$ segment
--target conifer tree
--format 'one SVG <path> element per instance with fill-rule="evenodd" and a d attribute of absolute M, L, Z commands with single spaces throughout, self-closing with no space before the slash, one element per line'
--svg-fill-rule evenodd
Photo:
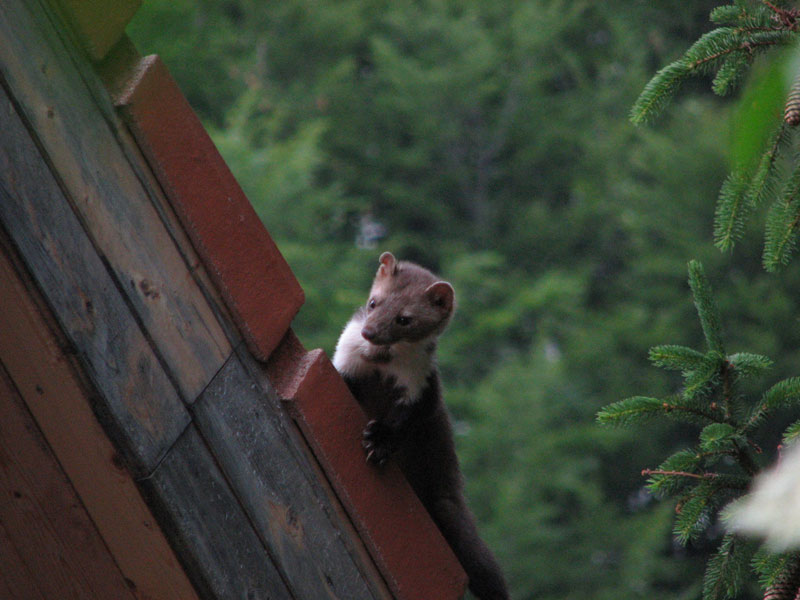
<path fill-rule="evenodd" d="M 656 469 L 645 469 L 651 493 L 677 496 L 675 534 L 682 543 L 689 542 L 714 525 L 727 504 L 745 493 L 761 467 L 761 449 L 756 440 L 759 429 L 775 411 L 800 401 L 800 378 L 790 378 L 775 384 L 759 398 L 749 398 L 740 391 L 743 382 L 768 370 L 771 362 L 767 357 L 749 353 L 725 354 L 719 316 L 700 264 L 692 261 L 689 267 L 689 279 L 707 346 L 704 352 L 678 346 L 661 346 L 651 349 L 650 359 L 658 367 L 682 371 L 684 382 L 682 393 L 663 399 L 636 397 L 612 404 L 597 414 L 601 423 L 627 425 L 655 416 L 675 418 L 701 426 L 697 446 L 673 454 Z M 722 250 L 730 250 L 743 234 L 746 222 L 761 205 L 771 204 L 766 217 L 763 265 L 770 272 L 785 266 L 794 252 L 800 227 L 800 160 L 796 151 L 797 135 L 793 130 L 800 122 L 800 72 L 790 86 L 784 85 L 786 100 L 783 118 L 767 141 L 759 159 L 739 158 L 719 192 L 714 225 L 715 244 Z M 717 6 L 709 17 L 718 27 L 699 38 L 681 58 L 660 70 L 645 87 L 631 110 L 631 120 L 637 124 L 652 120 L 668 103 L 682 83 L 691 76 L 713 74 L 712 90 L 719 95 L 729 94 L 740 82 L 758 54 L 795 43 L 800 29 L 800 9 L 785 2 L 738 0 L 732 4 Z M 716 554 L 708 562 L 703 589 L 703 600 L 735 598 L 742 590 L 751 567 L 765 592 L 764 600 L 800 599 L 800 552 L 777 554 L 758 548 L 754 542 L 729 533 L 723 537 Z M 782 442 L 793 442 L 800 434 L 800 420 L 787 428 Z"/>
<path fill-rule="evenodd" d="M 693 75 L 713 75 L 712 90 L 719 95 L 729 94 L 742 80 L 756 58 L 767 51 L 791 45 L 797 41 L 800 24 L 800 10 L 786 2 L 763 0 L 738 0 L 734 3 L 720 6 L 711 11 L 710 18 L 718 27 L 700 37 L 680 58 L 661 69 L 647 84 L 631 110 L 631 120 L 637 124 L 652 120 L 668 103 L 683 82 Z M 770 203 L 766 221 L 763 265 L 770 272 L 786 265 L 795 249 L 800 226 L 800 164 L 794 147 L 798 141 L 792 131 L 800 122 L 800 78 L 788 91 L 783 119 L 767 142 L 759 160 L 742 159 L 733 169 L 719 192 L 714 229 L 715 244 L 722 250 L 730 250 L 741 237 L 747 220 L 759 206 Z"/>
<path fill-rule="evenodd" d="M 754 477 L 763 468 L 759 435 L 768 418 L 780 409 L 800 404 L 800 377 L 790 378 L 776 383 L 758 398 L 743 393 L 745 383 L 767 373 L 773 361 L 763 355 L 741 352 L 729 354 L 725 346 L 720 314 L 715 304 L 711 288 L 700 263 L 689 262 L 689 282 L 705 340 L 705 348 L 699 350 L 679 345 L 661 345 L 650 349 L 650 360 L 657 367 L 682 372 L 683 386 L 679 393 L 663 397 L 635 396 L 607 406 L 597 414 L 600 424 L 627 426 L 658 418 L 676 420 L 697 427 L 699 439 L 694 446 L 682 449 L 670 456 L 657 467 L 644 469 L 642 474 L 648 476 L 647 488 L 653 495 L 677 497 L 674 534 L 683 545 L 694 541 L 718 524 L 720 515 L 731 502 L 746 493 Z M 800 591 L 800 563 L 794 554 L 778 555 L 759 549 L 752 540 L 728 533 L 722 539 L 717 552 L 708 562 L 703 587 L 703 600 L 725 600 L 737 597 L 749 579 L 751 567 L 766 590 L 765 599 L 794 598 Z M 792 442 L 800 434 L 799 421 L 787 428 L 784 443 Z"/>

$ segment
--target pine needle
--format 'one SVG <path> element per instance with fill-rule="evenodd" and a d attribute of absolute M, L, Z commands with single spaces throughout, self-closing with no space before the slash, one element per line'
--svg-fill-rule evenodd
<path fill-rule="evenodd" d="M 658 71 L 645 87 L 631 109 L 630 118 L 634 124 L 641 124 L 653 120 L 669 102 L 679 88 L 682 81 L 690 74 L 691 70 L 683 59 L 670 64 Z"/>
<path fill-rule="evenodd" d="M 660 345 L 650 349 L 649 354 L 650 361 L 656 366 L 671 370 L 681 371 L 686 372 L 695 370 L 702 367 L 706 361 L 706 356 L 702 353 L 688 347 L 677 345 Z"/>
<path fill-rule="evenodd" d="M 767 217 L 763 263 L 766 270 L 772 272 L 787 264 L 796 246 L 797 233 L 800 226 L 800 165 L 797 165 L 792 175 L 786 184 L 782 196 L 771 208 Z"/>
<path fill-rule="evenodd" d="M 703 583 L 703 600 L 729 600 L 736 597 L 744 586 L 754 551 L 754 545 L 736 536 L 728 534 L 724 537 L 717 553 L 709 560 Z"/>
<path fill-rule="evenodd" d="M 648 397 L 636 396 L 613 403 L 600 410 L 597 415 L 597 421 L 601 424 L 608 425 L 625 426 L 648 419 L 664 412 L 664 402 L 660 399 Z"/>
<path fill-rule="evenodd" d="M 705 275 L 702 264 L 694 260 L 689 262 L 689 284 L 693 293 L 694 301 L 709 350 L 723 356 L 725 355 L 722 339 L 722 330 L 719 313 L 714 300 L 711 287 Z"/>
<path fill-rule="evenodd" d="M 727 178 L 720 191 L 716 211 L 714 229 L 715 244 L 720 250 L 727 251 L 731 250 L 736 242 L 740 239 L 744 229 L 744 222 L 752 210 L 752 204 L 748 202 L 750 183 L 742 170 L 734 170 Z"/>

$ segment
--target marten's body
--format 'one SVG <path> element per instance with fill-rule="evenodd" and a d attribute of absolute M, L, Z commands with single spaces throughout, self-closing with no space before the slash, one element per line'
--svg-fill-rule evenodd
<path fill-rule="evenodd" d="M 435 357 L 436 341 L 448 323 L 454 308 L 454 289 L 422 267 L 406 262 L 397 262 L 390 253 L 384 253 L 366 306 L 358 311 L 348 323 L 338 342 L 334 358 L 334 364 L 371 420 L 364 431 L 363 442 L 368 461 L 380 466 L 393 457 L 458 557 L 468 576 L 470 589 L 480 600 L 503 600 L 509 597 L 502 574 L 491 552 L 479 537 L 473 517 L 464 500 L 463 485 L 454 446 L 452 428 L 442 397 Z"/>

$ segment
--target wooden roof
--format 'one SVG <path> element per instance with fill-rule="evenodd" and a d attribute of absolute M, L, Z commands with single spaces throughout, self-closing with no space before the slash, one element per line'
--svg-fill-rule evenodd
<path fill-rule="evenodd" d="M 449 548 L 396 467 L 379 472 L 365 464 L 359 443 L 365 417 L 322 351 L 307 352 L 289 327 L 304 298 L 296 279 L 162 62 L 155 56 L 141 57 L 123 32 L 139 0 L 5 0 L 0 6 L 0 555 L 0 598 L 401 598 L 435 600 L 461 597 L 466 578 Z"/>

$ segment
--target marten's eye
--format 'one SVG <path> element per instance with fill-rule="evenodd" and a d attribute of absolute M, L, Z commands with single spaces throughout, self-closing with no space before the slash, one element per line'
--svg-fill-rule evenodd
<path fill-rule="evenodd" d="M 401 316 L 397 316 L 395 320 L 398 325 L 403 326 L 407 326 L 411 323 L 411 319 L 410 317 L 399 315 Z"/>
<path fill-rule="evenodd" d="M 371 310 L 375 308 L 376 304 L 376 303 L 375 299 L 370 299 L 368 303 L 368 309 Z"/>

